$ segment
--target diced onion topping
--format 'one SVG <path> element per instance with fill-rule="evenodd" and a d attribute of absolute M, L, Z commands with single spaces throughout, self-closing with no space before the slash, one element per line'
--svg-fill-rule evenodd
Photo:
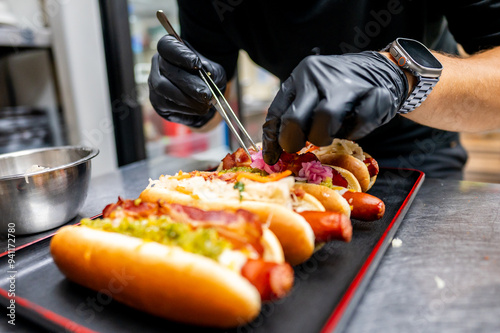
<path fill-rule="evenodd" d="M 321 155 L 334 153 L 351 155 L 358 159 L 363 161 L 365 158 L 362 148 L 358 144 L 354 142 L 349 140 L 335 138 L 330 145 L 321 147 L 313 152 L 318 156 L 322 156 Z"/>
<path fill-rule="evenodd" d="M 274 165 L 269 165 L 265 163 L 263 158 L 262 151 L 262 150 L 257 151 L 259 152 L 251 152 L 251 156 L 252 162 L 250 165 L 252 168 L 257 168 L 265 171 L 269 174 L 275 173 L 282 172 L 286 170 L 286 165 L 280 160 Z"/>
<path fill-rule="evenodd" d="M 308 162 L 302 163 L 302 168 L 299 172 L 299 179 L 305 179 L 309 183 L 319 184 L 327 178 L 333 178 L 333 173 L 331 168 L 327 166 L 324 166 L 321 162 L 317 161 Z"/>

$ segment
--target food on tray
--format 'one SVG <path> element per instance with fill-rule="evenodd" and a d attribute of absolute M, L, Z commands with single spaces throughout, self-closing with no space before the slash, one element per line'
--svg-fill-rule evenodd
<path fill-rule="evenodd" d="M 271 175 L 265 175 L 241 169 L 228 172 L 205 172 L 195 171 L 188 173 L 179 172 L 175 175 L 163 175 L 157 180 L 151 180 L 149 186 L 141 193 L 140 198 L 145 201 L 154 202 L 158 201 L 191 205 L 204 209 L 223 209 L 227 210 L 244 209 L 250 211 L 258 216 L 263 224 L 269 225 L 269 229 L 276 235 L 282 245 L 286 260 L 294 266 L 308 259 L 313 253 L 316 244 L 320 241 L 315 239 L 315 233 L 321 234 L 321 241 L 336 239 L 350 241 L 352 234 L 352 228 L 349 218 L 342 218 L 333 212 L 327 212 L 321 203 L 313 196 L 294 186 L 296 181 L 289 170 Z"/>
<path fill-rule="evenodd" d="M 70 280 L 97 291 L 109 289 L 111 281 L 116 281 L 116 273 L 128 277 L 112 296 L 116 300 L 158 316 L 181 322 L 198 325 L 227 328 L 242 325 L 256 318 L 260 311 L 262 303 L 282 298 L 291 290 L 295 278 L 291 266 L 307 261 L 320 244 L 333 240 L 350 241 L 352 237 L 351 218 L 369 221 L 380 219 L 386 210 L 383 201 L 365 192 L 373 186 L 379 170 L 377 162 L 352 141 L 335 139 L 328 147 L 319 147 L 309 144 L 298 153 L 282 153 L 278 162 L 272 166 L 265 164 L 261 152 L 250 148 L 250 157 L 242 147 L 223 159 L 217 171 L 205 171 L 179 172 L 174 175 L 163 175 L 149 183 L 137 200 L 121 200 L 105 207 L 101 219 L 83 219 L 80 226 L 62 227 L 51 241 L 51 253 L 57 266 Z"/>
<path fill-rule="evenodd" d="M 330 145 L 322 147 L 318 147 L 308 143 L 302 152 L 308 151 L 316 155 L 321 163 L 340 167 L 349 171 L 355 176 L 359 183 L 363 192 L 367 191 L 372 187 L 376 180 L 379 171 L 379 167 L 377 161 L 364 151 L 359 145 L 352 141 L 343 139 L 334 139 Z"/>
<path fill-rule="evenodd" d="M 346 148 L 338 148 L 334 153 L 333 148 L 324 149 L 315 146 L 309 145 L 298 153 L 292 153 L 282 152 L 280 158 L 276 164 L 271 166 L 264 162 L 261 151 L 257 152 L 251 148 L 251 159 L 241 148 L 223 159 L 218 170 L 223 171 L 242 170 L 268 175 L 290 171 L 295 177 L 296 182 L 295 187 L 303 190 L 320 201 L 327 211 L 339 212 L 356 219 L 368 221 L 380 219 L 385 211 L 385 206 L 382 200 L 366 193 L 361 192 L 363 180 L 355 176 L 351 170 L 358 174 L 363 174 L 366 170 L 368 185 L 372 186 L 378 173 L 378 165 L 372 157 L 365 158 L 358 145 L 350 141 L 336 139 L 333 144 L 327 147 L 341 146 Z M 321 157 L 332 162 L 339 162 L 340 165 L 328 165 L 319 161 Z M 362 157 L 370 167 L 360 162 Z M 321 150 L 319 157 L 313 153 Z"/>
<path fill-rule="evenodd" d="M 199 325 L 219 327 L 234 327 L 250 321 L 260 313 L 261 302 L 285 297 L 293 285 L 293 271 L 289 264 L 283 262 L 283 252 L 275 235 L 261 224 L 256 215 L 243 209 L 218 210 L 205 210 L 183 205 L 120 199 L 117 203 L 109 205 L 104 209 L 102 217 L 94 220 L 83 219 L 80 226 L 68 226 L 61 228 L 51 241 L 51 252 L 55 263 L 66 277 L 79 284 L 97 291 L 105 290 L 112 294 L 113 298 L 128 305 L 155 315 L 181 322 Z"/>

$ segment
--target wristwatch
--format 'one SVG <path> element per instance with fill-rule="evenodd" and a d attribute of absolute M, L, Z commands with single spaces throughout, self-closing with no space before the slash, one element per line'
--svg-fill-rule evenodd
<path fill-rule="evenodd" d="M 401 68 L 408 71 L 417 78 L 417 84 L 397 113 L 406 114 L 412 111 L 419 106 L 425 100 L 439 80 L 443 67 L 436 57 L 421 43 L 415 40 L 404 38 L 398 38 L 381 51 L 389 51 Z"/>

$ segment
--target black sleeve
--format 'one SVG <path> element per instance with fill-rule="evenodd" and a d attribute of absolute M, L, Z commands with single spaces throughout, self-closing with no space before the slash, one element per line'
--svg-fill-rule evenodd
<path fill-rule="evenodd" d="M 471 54 L 489 48 L 500 45 L 500 0 L 451 0 L 449 1 L 444 1 L 444 11 L 448 21 L 450 30 L 454 36 L 457 42 L 461 44 L 467 52 Z"/>
<path fill-rule="evenodd" d="M 229 81 L 234 74 L 237 62 L 239 49 L 229 38 L 223 28 L 222 22 L 213 5 L 213 1 L 178 0 L 179 14 L 179 19 L 181 30 L 181 38 L 185 39 L 196 51 L 211 60 L 220 64 L 225 69 L 227 78 Z"/>

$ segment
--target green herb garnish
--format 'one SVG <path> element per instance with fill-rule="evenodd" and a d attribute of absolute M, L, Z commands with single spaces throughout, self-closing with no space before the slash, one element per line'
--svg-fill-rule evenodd
<path fill-rule="evenodd" d="M 237 181 L 233 187 L 235 189 L 239 191 L 240 202 L 243 199 L 242 194 L 242 193 L 245 189 L 245 184 L 242 182 L 238 181 L 238 183 Z"/>

